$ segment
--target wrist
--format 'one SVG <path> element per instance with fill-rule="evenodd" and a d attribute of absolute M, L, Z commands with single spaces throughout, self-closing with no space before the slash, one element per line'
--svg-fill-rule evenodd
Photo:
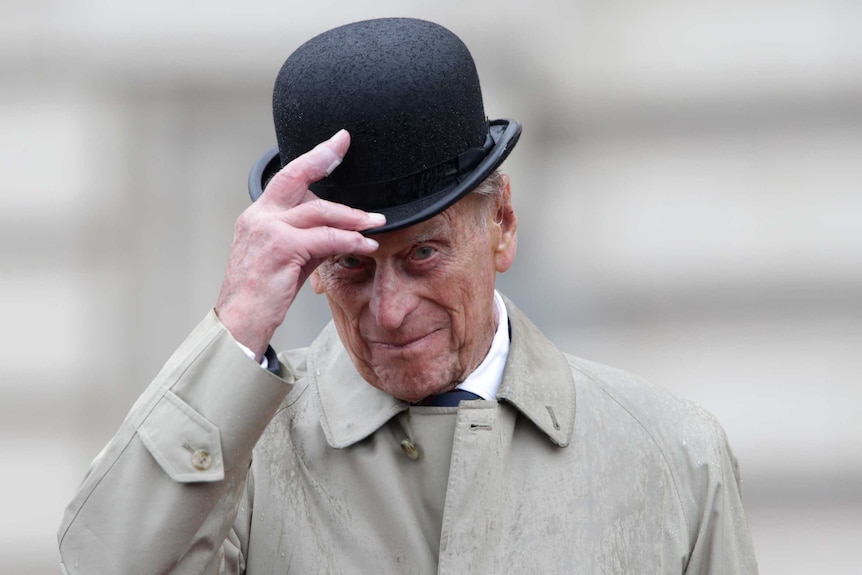
<path fill-rule="evenodd" d="M 239 321 L 231 314 L 227 311 L 215 307 L 214 312 L 219 320 L 237 344 L 251 357 L 259 363 L 265 356 L 273 331 L 262 330 L 253 324 L 251 325 L 246 321 Z"/>

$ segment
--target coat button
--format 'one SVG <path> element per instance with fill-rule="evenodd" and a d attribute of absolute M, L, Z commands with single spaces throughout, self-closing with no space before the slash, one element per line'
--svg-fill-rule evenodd
<path fill-rule="evenodd" d="M 403 439 L 400 444 L 402 449 L 407 457 L 412 460 L 416 460 L 419 458 L 420 454 L 418 446 L 408 439 Z"/>
<path fill-rule="evenodd" d="M 209 470 L 212 464 L 212 458 L 208 451 L 201 449 L 192 452 L 191 459 L 192 466 L 199 471 L 205 471 Z"/>

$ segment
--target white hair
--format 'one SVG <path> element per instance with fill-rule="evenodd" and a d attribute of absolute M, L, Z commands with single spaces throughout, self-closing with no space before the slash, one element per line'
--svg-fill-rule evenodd
<path fill-rule="evenodd" d="M 497 170 L 495 170 L 475 188 L 469 193 L 481 196 L 487 201 L 481 202 L 481 207 L 476 214 L 483 232 L 487 229 L 487 220 L 490 210 L 495 207 L 500 199 L 502 199 L 504 182 L 503 175 Z"/>

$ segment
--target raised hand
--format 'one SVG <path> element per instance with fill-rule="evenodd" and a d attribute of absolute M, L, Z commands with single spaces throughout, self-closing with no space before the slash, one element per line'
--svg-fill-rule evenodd
<path fill-rule="evenodd" d="M 236 223 L 228 264 L 215 312 L 235 339 L 252 350 L 260 360 L 275 330 L 283 321 L 300 288 L 313 270 L 327 257 L 343 253 L 370 254 L 378 248 L 377 241 L 362 235 L 360 231 L 384 225 L 385 217 L 320 199 L 308 190 L 308 185 L 328 175 L 340 164 L 350 144 L 349 133 L 342 129 L 328 140 L 288 164 L 273 177 L 259 199 L 242 213 Z"/>

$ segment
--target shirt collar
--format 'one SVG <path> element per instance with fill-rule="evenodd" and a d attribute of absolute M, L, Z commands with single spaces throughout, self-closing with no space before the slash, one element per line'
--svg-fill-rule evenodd
<path fill-rule="evenodd" d="M 496 309 L 497 327 L 490 349 L 480 365 L 460 384 L 455 388 L 472 392 L 487 400 L 495 400 L 502 379 L 510 344 L 509 335 L 509 320 L 505 304 L 500 294 L 495 289 L 494 300 Z"/>

